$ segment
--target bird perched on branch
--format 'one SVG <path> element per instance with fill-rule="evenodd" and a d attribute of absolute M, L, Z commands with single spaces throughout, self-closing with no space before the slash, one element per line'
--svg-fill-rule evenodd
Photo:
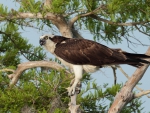
<path fill-rule="evenodd" d="M 85 39 L 67 38 L 67 37 L 51 35 L 44 35 L 40 37 L 40 42 L 39 40 L 40 45 L 45 47 L 48 51 L 57 57 L 63 64 L 67 66 L 74 71 L 75 79 L 73 84 L 70 88 L 69 86 L 68 93 L 69 95 L 73 95 L 75 93 L 75 89 L 77 85 L 80 81 L 82 77 L 83 71 L 88 72 L 94 72 L 98 70 L 100 68 L 107 65 L 111 65 L 126 64 L 136 67 L 139 67 L 144 65 L 142 64 L 146 64 L 150 63 L 150 62 L 146 61 L 145 58 L 150 58 L 150 56 L 148 56 L 144 54 L 137 54 L 129 53 L 125 52 L 120 49 L 115 49 L 109 48 L 103 45 L 93 41 Z"/>

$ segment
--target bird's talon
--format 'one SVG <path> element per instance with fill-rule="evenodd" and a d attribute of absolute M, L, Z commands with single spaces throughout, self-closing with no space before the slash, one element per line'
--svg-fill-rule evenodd
<path fill-rule="evenodd" d="M 72 86 L 67 88 L 68 94 L 68 96 L 72 96 L 76 93 L 77 94 L 79 94 L 81 90 L 81 82 L 79 82 L 76 87 L 74 87 Z"/>
<path fill-rule="evenodd" d="M 75 93 L 75 88 L 73 87 L 69 87 L 67 88 L 68 94 L 68 96 L 73 96 Z"/>

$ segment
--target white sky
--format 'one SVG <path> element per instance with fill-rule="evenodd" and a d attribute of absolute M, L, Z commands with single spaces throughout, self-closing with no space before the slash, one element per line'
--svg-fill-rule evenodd
<path fill-rule="evenodd" d="M 110 87 L 112 85 L 114 81 L 113 72 L 111 68 L 103 68 L 102 71 L 97 71 L 96 73 L 92 74 L 93 79 L 96 79 L 96 81 L 99 85 L 103 85 L 105 83 L 109 83 Z M 44 34 L 50 34 L 53 32 L 45 32 L 36 30 L 31 28 L 28 28 L 23 31 L 22 29 L 21 31 L 23 36 L 30 40 L 29 41 L 29 42 L 36 46 L 39 46 L 39 37 Z M 150 90 L 150 67 L 146 72 L 144 76 L 140 82 L 143 84 L 138 86 L 145 90 Z M 113 45 L 110 43 L 108 43 L 108 44 L 103 41 L 101 43 L 109 47 L 114 48 L 120 48 L 125 51 L 129 52 L 133 52 L 132 50 L 127 47 L 127 43 L 125 39 L 122 43 L 122 44 Z M 134 32 L 134 36 L 139 39 L 140 39 L 142 43 L 149 45 L 150 45 L 150 40 L 146 37 L 148 36 L 142 35 L 142 34 L 138 32 Z M 11 8 L 16 9 L 14 8 L 19 6 L 18 5 L 11 2 L 14 0 L 0 0 L 0 4 L 4 4 L 4 6 L 8 6 L 10 10 Z M 128 65 L 122 65 L 123 70 L 130 76 L 133 74 L 136 68 L 132 67 Z M 150 111 L 150 107 L 149 109 L 150 103 L 150 99 L 145 96 L 143 97 L 142 98 L 142 102 L 146 102 L 143 105 L 143 107 L 145 107 L 144 111 L 146 112 Z M 117 71 L 117 83 L 125 83 L 127 79 L 126 78 L 118 69 Z M 131 48 L 137 52 L 138 53 L 145 53 L 148 47 L 139 46 L 133 47 L 131 44 Z M 91 39 L 92 41 L 92 35 L 86 31 L 82 30 L 84 31 L 80 31 L 80 35 L 81 33 L 83 37 L 87 39 Z M 49 58 L 52 57 L 49 53 L 48 56 Z M 58 35 L 57 33 L 56 35 Z"/>

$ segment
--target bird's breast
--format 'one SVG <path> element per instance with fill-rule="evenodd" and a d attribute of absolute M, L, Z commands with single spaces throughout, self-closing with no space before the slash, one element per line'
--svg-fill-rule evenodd
<path fill-rule="evenodd" d="M 72 65 L 74 64 L 72 64 L 68 62 L 67 62 L 56 55 L 55 55 L 57 59 L 61 61 L 62 64 L 72 69 L 73 68 Z"/>
<path fill-rule="evenodd" d="M 45 45 L 44 44 L 45 49 L 49 51 L 50 53 L 54 54 L 55 49 L 56 47 L 56 43 L 50 42 L 52 41 L 47 41 Z"/>

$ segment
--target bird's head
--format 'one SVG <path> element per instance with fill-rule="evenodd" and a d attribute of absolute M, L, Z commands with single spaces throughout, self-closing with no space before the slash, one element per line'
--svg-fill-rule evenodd
<path fill-rule="evenodd" d="M 45 46 L 47 42 L 48 43 L 54 36 L 55 35 L 42 35 L 40 38 L 39 42 L 41 46 Z"/>

